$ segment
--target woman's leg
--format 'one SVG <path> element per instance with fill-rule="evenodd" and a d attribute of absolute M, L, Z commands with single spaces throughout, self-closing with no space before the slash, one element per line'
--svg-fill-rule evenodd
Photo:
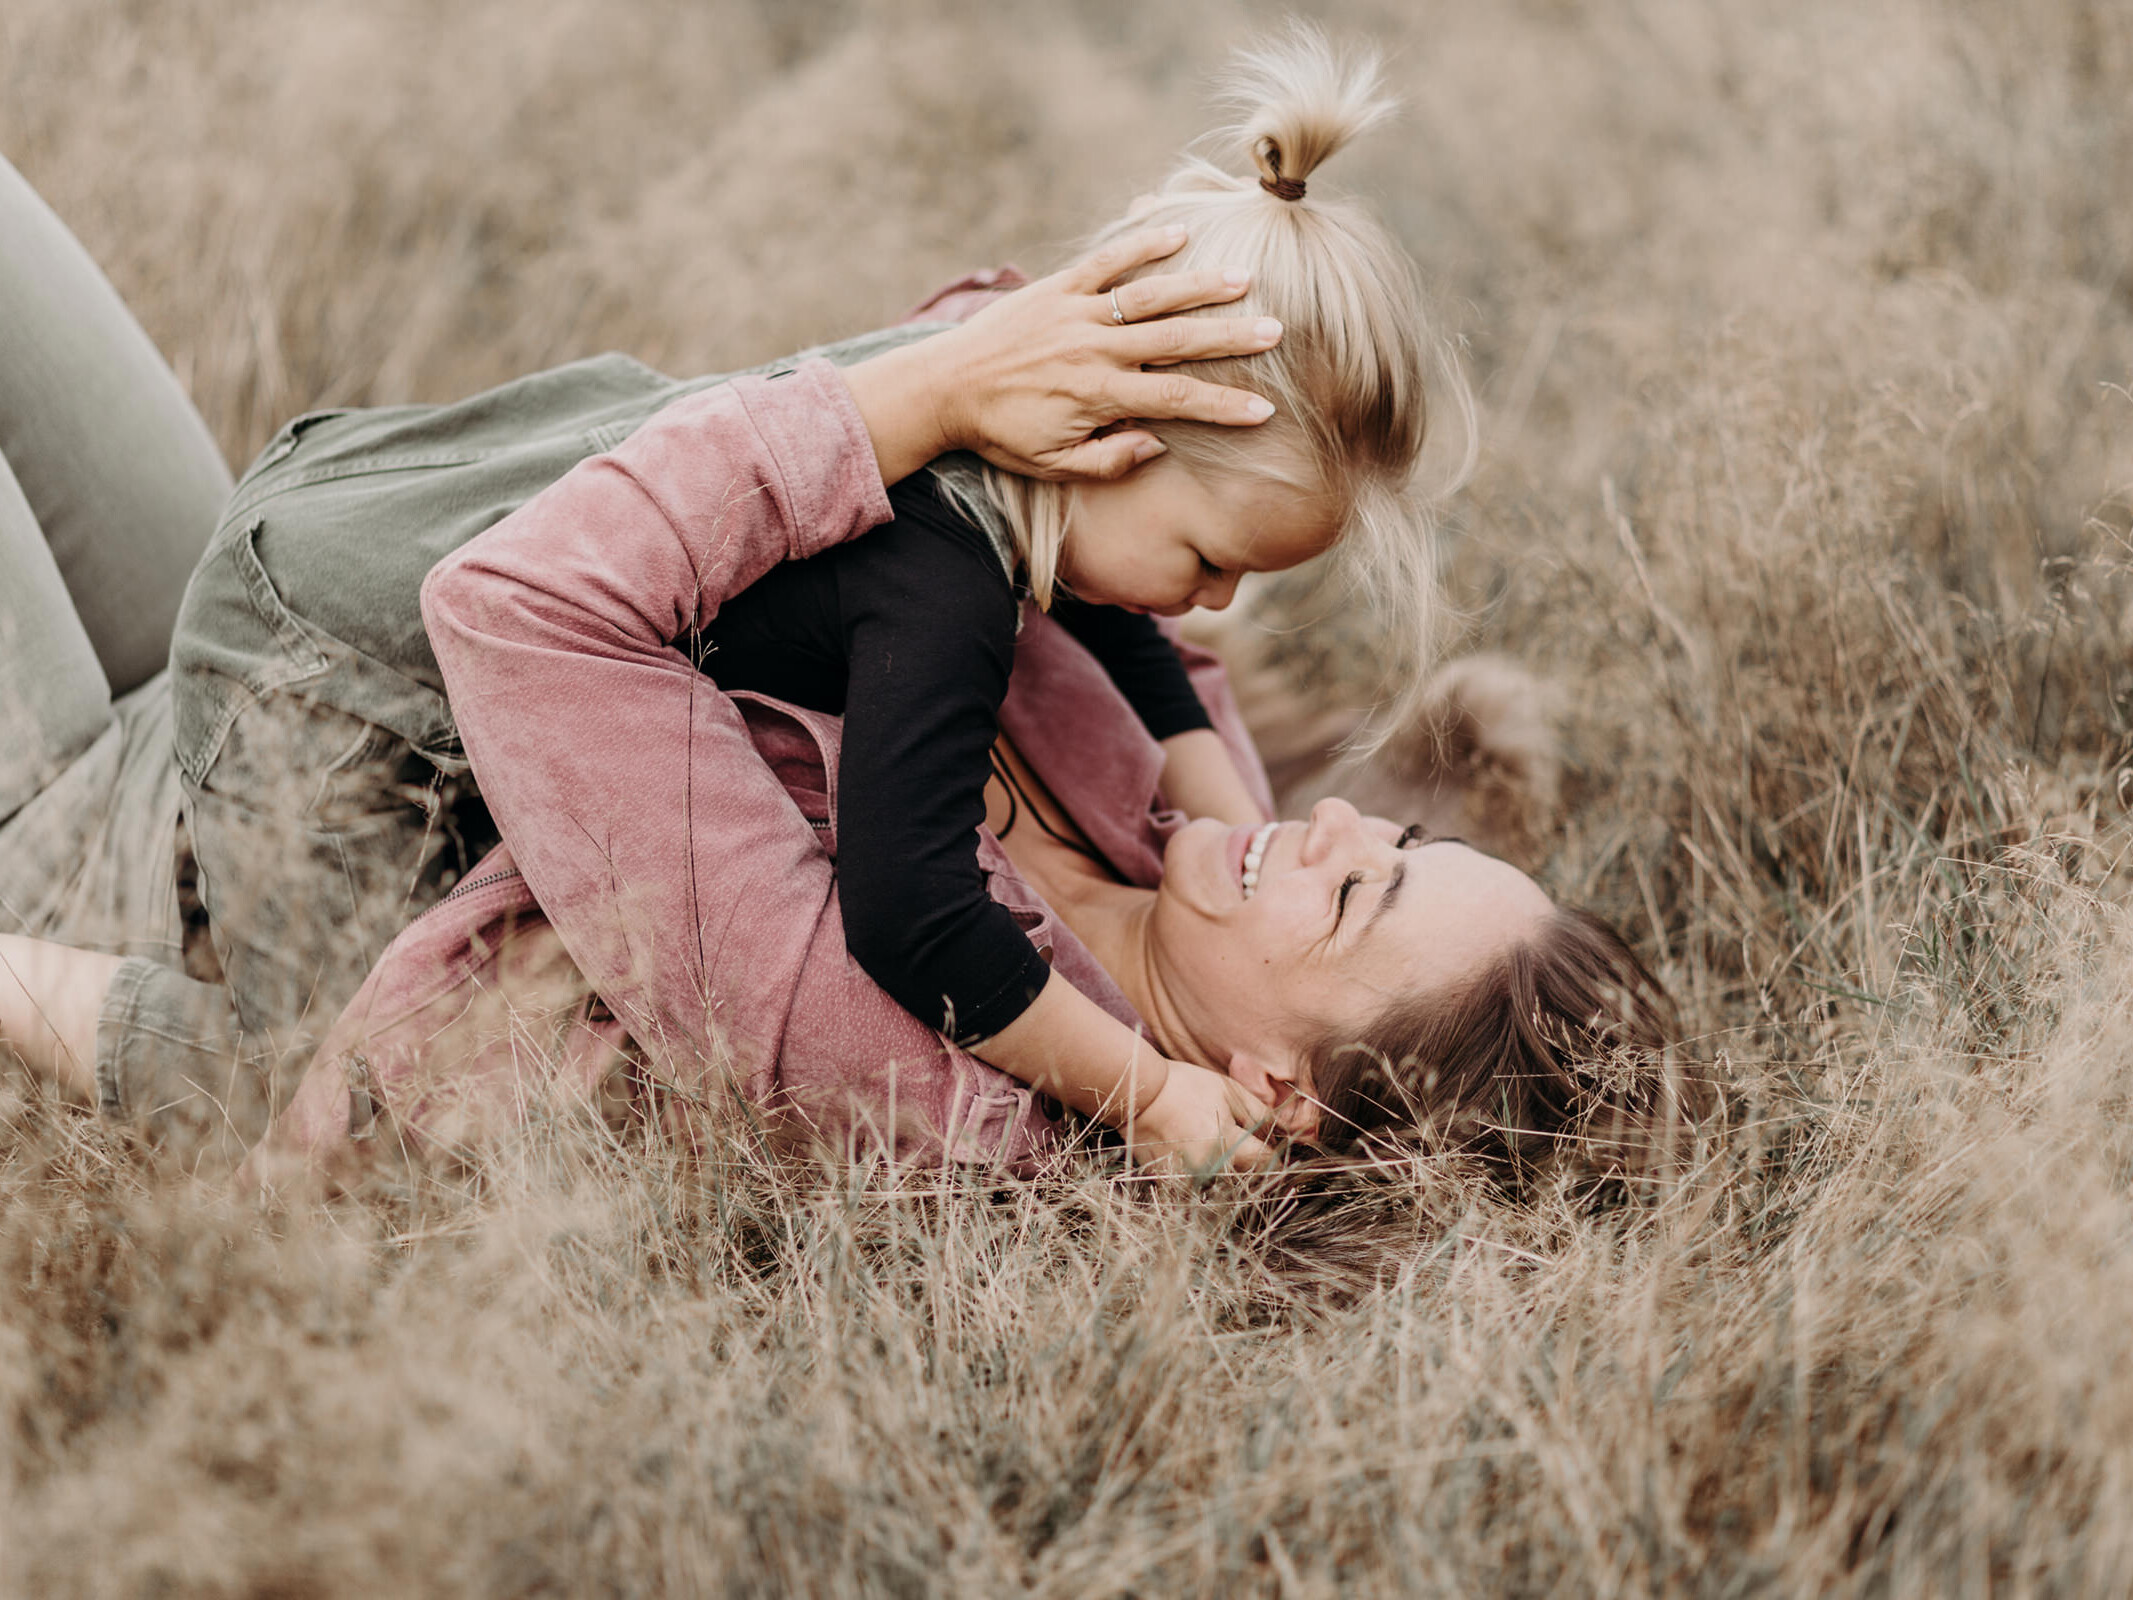
<path fill-rule="evenodd" d="M 141 1128 L 160 1145 L 196 1159 L 212 1156 L 232 1162 L 265 1132 L 270 1120 L 267 1087 L 274 1073 L 251 1053 L 237 1025 L 226 989 L 194 981 L 155 961 L 111 956 L 0 932 L 0 1058 L 11 1053 L 63 1098 Z"/>
<path fill-rule="evenodd" d="M 122 959 L 0 932 L 0 1044 L 16 1052 L 33 1076 L 48 1082 L 76 1104 L 91 1105 L 97 1101 L 95 1065 L 97 1024 L 101 1004 Z"/>
<path fill-rule="evenodd" d="M 487 841 L 469 844 L 463 835 L 472 785 L 444 778 L 401 737 L 372 721 L 291 688 L 270 692 L 240 711 L 203 783 L 188 788 L 187 806 L 201 898 L 213 929 L 215 949 L 245 1028 L 291 1051 L 329 1027 L 394 936 L 439 896 L 446 873 L 468 867 Z"/>
<path fill-rule="evenodd" d="M 88 254 L 12 166 L 0 157 L 0 448 L 58 569 L 113 696 L 123 696 L 165 666 L 173 620 L 188 576 L 208 540 L 231 482 L 214 441 L 167 365 Z M 0 596 L 0 615 L 19 608 Z"/>
<path fill-rule="evenodd" d="M 113 719 L 110 693 L 93 644 L 79 619 L 55 559 L 4 455 L 0 455 L 0 826 L 4 824 L 94 742 Z"/>
<path fill-rule="evenodd" d="M 174 877 L 177 790 L 169 721 L 168 657 L 171 629 L 193 562 L 208 540 L 230 481 L 205 428 L 169 370 L 86 252 L 15 170 L 0 158 L 0 505 L 0 929 L 126 954 L 174 954 L 177 944 Z"/>
<path fill-rule="evenodd" d="M 14 1053 L 67 1097 L 140 1125 L 165 1143 L 238 1152 L 265 1127 L 267 1071 L 247 1048 L 225 989 L 179 971 L 182 930 L 175 875 L 178 798 L 164 668 L 173 618 L 230 483 L 207 431 L 164 363 L 86 253 L 10 165 L 0 158 L 0 1058 Z"/>

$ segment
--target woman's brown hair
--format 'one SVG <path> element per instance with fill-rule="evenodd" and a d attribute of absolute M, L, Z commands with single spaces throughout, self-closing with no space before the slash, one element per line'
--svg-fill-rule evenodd
<path fill-rule="evenodd" d="M 1514 1182 L 1564 1155 L 1593 1170 L 1634 1173 L 1673 1163 L 1714 1100 L 1708 1080 L 1669 1049 L 1678 1028 L 1670 996 L 1613 926 L 1587 910 L 1558 906 L 1534 937 L 1514 947 L 1455 992 L 1401 998 L 1362 1028 L 1329 1036 L 1308 1054 L 1325 1144 L 1349 1148 L 1409 1144 L 1476 1153 Z"/>

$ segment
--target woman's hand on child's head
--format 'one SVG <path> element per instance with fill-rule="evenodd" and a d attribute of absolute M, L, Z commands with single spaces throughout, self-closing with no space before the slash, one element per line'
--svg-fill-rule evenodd
<path fill-rule="evenodd" d="M 1171 1172 L 1200 1173 L 1216 1170 L 1251 1171 L 1273 1162 L 1275 1153 L 1254 1134 L 1272 1121 L 1272 1110 L 1228 1076 L 1196 1065 L 1171 1060 L 1163 1086 L 1151 1102 L 1132 1119 L 1126 1130 L 1129 1148 L 1136 1162 Z"/>
<path fill-rule="evenodd" d="M 1145 430 L 1113 426 L 1129 419 L 1184 419 L 1236 426 L 1252 426 L 1272 415 L 1272 404 L 1255 394 L 1148 367 L 1258 353 L 1279 342 L 1280 324 L 1264 317 L 1180 317 L 1174 313 L 1235 300 L 1249 287 L 1247 274 L 1214 270 L 1156 274 L 1121 283 L 1122 275 L 1174 253 L 1185 241 L 1182 229 L 1149 229 L 1111 243 L 1077 264 L 1002 297 L 953 330 L 852 367 L 846 374 L 875 444 L 885 480 L 892 481 L 947 450 L 968 449 L 1010 472 L 1037 478 L 1117 478 L 1163 449 Z"/>
<path fill-rule="evenodd" d="M 959 447 L 972 449 L 1005 470 L 1040 478 L 1116 478 L 1162 450 L 1152 435 L 1135 428 L 1102 432 L 1127 419 L 1185 419 L 1237 426 L 1257 425 L 1273 413 L 1263 397 L 1177 374 L 1145 371 L 1149 367 L 1258 353 L 1280 341 L 1281 325 L 1268 318 L 1180 317 L 1174 313 L 1235 300 L 1249 288 L 1248 273 L 1211 271 L 1154 274 L 1121 284 L 1120 277 L 1183 246 L 1184 229 L 1147 229 L 1114 242 L 1073 266 L 999 299 L 939 342 L 953 340 L 958 376 L 945 426 Z"/>

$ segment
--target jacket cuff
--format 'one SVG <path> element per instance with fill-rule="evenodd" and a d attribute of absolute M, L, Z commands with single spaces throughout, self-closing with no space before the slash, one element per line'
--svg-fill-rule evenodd
<path fill-rule="evenodd" d="M 892 514 L 870 436 L 841 371 L 827 359 L 813 358 L 787 373 L 738 379 L 730 386 L 768 452 L 790 515 L 789 549 L 795 558 L 809 557 L 890 520 Z"/>

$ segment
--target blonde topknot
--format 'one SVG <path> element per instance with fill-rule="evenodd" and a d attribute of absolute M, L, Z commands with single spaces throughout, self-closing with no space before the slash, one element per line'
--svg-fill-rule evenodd
<path fill-rule="evenodd" d="M 1253 276 L 1245 297 L 1191 314 L 1276 317 L 1286 328 L 1281 344 L 1262 354 L 1180 365 L 1178 372 L 1266 395 L 1277 407 L 1273 420 L 1246 431 L 1188 422 L 1147 422 L 1178 464 L 1210 478 L 1245 472 L 1335 496 L 1348 510 L 1339 540 L 1324 560 L 1379 617 L 1386 677 L 1381 713 L 1357 732 L 1353 747 L 1368 752 L 1414 718 L 1426 684 L 1439 608 L 1434 537 L 1438 506 L 1470 473 L 1476 452 L 1473 401 L 1450 345 L 1434 331 L 1413 261 L 1365 207 L 1339 195 L 1301 198 L 1297 186 L 1331 156 L 1392 114 L 1375 51 L 1339 52 L 1316 27 L 1297 21 L 1282 34 L 1241 52 L 1223 82 L 1223 105 L 1235 119 L 1196 143 L 1156 192 L 1095 235 L 1097 245 L 1143 228 L 1182 224 L 1188 240 L 1180 252 L 1127 275 L 1245 267 Z M 1039 604 L 1048 606 L 1072 521 L 1075 489 L 986 469 L 948 475 L 950 493 L 991 502 L 1011 528 Z M 1459 453 L 1432 486 L 1417 484 L 1433 388 L 1464 425 Z"/>
<path fill-rule="evenodd" d="M 1212 145 L 1232 147 L 1257 169 L 1263 190 L 1278 194 L 1277 184 L 1301 185 L 1331 156 L 1396 113 L 1397 103 L 1381 91 L 1381 61 L 1374 51 L 1358 51 L 1343 58 L 1321 31 L 1300 21 L 1292 21 L 1284 38 L 1242 50 L 1222 81 L 1220 101 L 1237 119 L 1209 137 Z"/>

